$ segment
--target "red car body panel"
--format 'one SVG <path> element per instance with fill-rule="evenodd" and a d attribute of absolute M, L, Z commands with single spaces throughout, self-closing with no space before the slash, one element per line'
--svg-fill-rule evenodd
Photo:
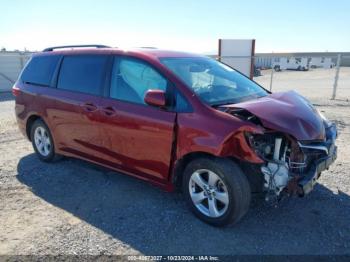
<path fill-rule="evenodd" d="M 33 116 L 39 116 L 45 121 L 52 133 L 57 153 L 80 158 L 132 175 L 151 182 L 169 191 L 173 189 L 172 177 L 177 161 L 192 153 L 205 153 L 221 157 L 230 157 L 258 164 L 263 162 L 247 143 L 244 132 L 263 133 L 263 128 L 206 105 L 177 77 L 159 61 L 159 57 L 187 57 L 195 55 L 185 53 L 145 49 L 129 51 L 107 48 L 105 49 L 88 49 L 64 51 L 44 52 L 36 55 L 103 54 L 129 56 L 141 59 L 156 67 L 181 93 L 192 106 L 192 112 L 180 113 L 172 112 L 149 106 L 134 104 L 104 97 L 100 97 L 52 88 L 43 87 L 17 82 L 17 86 L 20 90 L 20 94 L 16 98 L 16 113 L 19 126 L 23 133 L 27 134 L 27 128 L 28 119 Z M 274 94 L 267 97 L 238 104 L 232 106 L 246 109 L 260 117 L 266 127 L 284 131 L 290 131 L 296 138 L 308 140 L 322 137 L 322 133 L 314 114 L 309 107 L 292 93 Z M 289 123 L 299 122 L 295 127 Z"/>
<path fill-rule="evenodd" d="M 156 108 L 142 105 L 138 105 L 106 98 L 102 98 L 101 107 L 114 107 L 117 113 L 113 115 L 106 115 L 102 113 L 100 125 L 103 139 L 101 145 L 103 157 L 110 161 L 118 162 L 121 167 L 128 167 L 129 172 L 144 174 L 148 174 L 162 180 L 166 180 L 169 170 L 173 143 L 174 129 L 176 113 L 172 112 L 163 111 Z"/>
<path fill-rule="evenodd" d="M 263 123 L 264 127 L 290 134 L 298 140 L 323 140 L 325 137 L 325 129 L 322 120 L 317 112 L 312 105 L 294 91 L 287 91 L 289 92 L 278 93 L 274 93 L 268 96 L 255 100 L 239 103 L 232 105 L 224 106 L 230 108 L 240 108 L 248 110 L 251 113 L 257 116 Z"/>
<path fill-rule="evenodd" d="M 248 131 L 256 133 L 262 133 L 261 129 L 249 123 L 246 123 L 227 114 L 216 110 L 207 108 L 205 111 L 200 114 L 195 113 L 187 114 L 179 114 L 178 119 L 178 123 L 179 129 L 178 134 L 177 157 L 179 159 L 192 152 L 202 152 L 217 156 L 225 157 L 229 156 L 246 161 L 257 163 L 261 163 L 262 161 L 251 149 L 246 140 L 243 134 L 244 131 Z"/>

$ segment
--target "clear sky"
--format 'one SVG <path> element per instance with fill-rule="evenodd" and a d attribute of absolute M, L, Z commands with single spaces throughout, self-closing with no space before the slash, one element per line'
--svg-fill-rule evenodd
<path fill-rule="evenodd" d="M 151 0 L 46 0 L 0 0 L 0 48 L 4 46 L 7 50 L 20 49 L 39 50 L 49 46 L 65 44 L 80 44 L 95 43 L 121 47 L 134 46 L 154 46 L 171 49 L 210 53 L 217 53 L 217 43 L 219 38 L 247 39 L 256 38 L 256 52 L 307 51 L 350 51 L 350 0 L 261 0 Z"/>

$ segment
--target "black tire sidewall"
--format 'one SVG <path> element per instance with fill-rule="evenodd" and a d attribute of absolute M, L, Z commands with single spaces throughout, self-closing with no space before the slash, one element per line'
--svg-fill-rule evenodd
<path fill-rule="evenodd" d="M 31 140 L 34 150 L 39 158 L 41 160 L 45 162 L 49 162 L 55 159 L 55 151 L 54 142 L 50 131 L 47 125 L 41 120 L 39 119 L 35 121 L 31 127 L 31 131 L 30 134 Z M 39 151 L 36 146 L 34 138 L 34 134 L 37 127 L 41 127 L 45 129 L 49 136 L 50 141 L 51 145 L 50 153 L 46 156 L 43 156 Z"/>
<path fill-rule="evenodd" d="M 219 159 L 198 159 L 193 161 L 187 166 L 185 170 L 182 188 L 187 203 L 193 213 L 199 218 L 205 222 L 210 224 L 214 226 L 224 226 L 238 222 L 243 215 L 247 212 L 241 208 L 246 209 L 246 207 L 242 207 L 241 199 L 237 194 L 237 190 L 249 190 L 250 195 L 250 188 L 247 189 L 241 188 L 240 181 L 245 178 L 245 176 L 238 166 L 233 162 L 229 160 Z M 189 190 L 189 183 L 191 175 L 198 169 L 207 169 L 212 171 L 218 175 L 225 185 L 227 189 L 229 197 L 229 205 L 225 213 L 221 216 L 216 218 L 212 218 L 205 215 L 200 212 L 196 207 L 192 201 Z M 235 174 L 228 174 L 229 169 L 228 168 L 229 164 L 231 172 L 233 170 Z M 245 187 L 248 185 L 249 188 L 249 183 L 246 179 Z M 240 176 L 240 179 L 237 179 L 237 176 Z M 250 202 L 250 199 L 247 201 Z"/>

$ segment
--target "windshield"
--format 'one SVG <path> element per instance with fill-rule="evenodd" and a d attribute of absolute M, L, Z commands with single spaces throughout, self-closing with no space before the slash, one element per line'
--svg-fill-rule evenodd
<path fill-rule="evenodd" d="M 265 96 L 268 94 L 264 89 L 246 77 L 229 67 L 213 59 L 204 57 L 187 57 L 183 58 L 160 58 L 161 63 L 167 67 L 190 87 L 200 98 L 204 102 L 212 106 L 232 103 L 236 103 Z"/>

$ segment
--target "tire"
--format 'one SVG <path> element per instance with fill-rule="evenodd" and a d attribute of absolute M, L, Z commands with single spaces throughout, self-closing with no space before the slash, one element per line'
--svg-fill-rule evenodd
<path fill-rule="evenodd" d="M 239 162 L 239 164 L 241 169 L 247 178 L 248 181 L 250 186 L 251 191 L 253 194 L 258 193 L 263 193 L 265 180 L 264 179 L 264 175 L 261 171 L 261 165 L 257 164 L 256 165 L 254 164 L 243 161 Z"/>
<path fill-rule="evenodd" d="M 46 124 L 40 119 L 38 119 L 32 124 L 31 129 L 30 136 L 33 148 L 37 155 L 40 160 L 46 162 L 52 162 L 59 159 L 60 157 L 55 153 L 55 149 L 53 139 L 50 131 Z M 46 137 L 46 140 L 42 140 L 45 139 Z"/>
<path fill-rule="evenodd" d="M 249 183 L 246 177 L 237 164 L 230 160 L 217 158 L 200 158 L 194 160 L 187 165 L 185 169 L 182 187 L 185 199 L 190 209 L 198 218 L 207 223 L 214 226 L 224 226 L 237 223 L 247 212 L 249 208 L 251 199 L 251 191 Z M 211 182 L 216 181 L 215 183 L 209 183 L 209 177 L 211 177 Z M 209 184 L 211 188 L 208 189 Z"/>
<path fill-rule="evenodd" d="M 280 66 L 276 66 L 275 65 L 274 70 L 277 72 L 281 71 Z"/>

